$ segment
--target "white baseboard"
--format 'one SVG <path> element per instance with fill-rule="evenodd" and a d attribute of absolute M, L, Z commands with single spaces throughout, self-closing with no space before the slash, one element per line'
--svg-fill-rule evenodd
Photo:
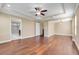
<path fill-rule="evenodd" d="M 22 39 L 31 38 L 32 37 L 39 36 L 41 35 L 34 35 L 34 36 L 22 37 Z"/>
<path fill-rule="evenodd" d="M 72 34 L 64 34 L 54 33 L 56 34 L 49 35 L 46 37 L 50 37 L 55 35 L 59 35 L 68 36 L 72 36 Z"/>
<path fill-rule="evenodd" d="M 0 44 L 9 42 L 13 40 L 19 40 L 20 39 L 12 39 L 12 40 L 10 39 L 11 40 L 0 41 Z M 32 37 L 36 37 L 34 36 L 30 36 L 28 37 L 22 37 L 22 39 L 31 38 Z"/>
<path fill-rule="evenodd" d="M 65 34 L 55 33 L 55 35 L 59 35 L 68 36 L 72 36 L 72 34 Z"/>
<path fill-rule="evenodd" d="M 49 37 L 56 35 L 54 34 L 50 35 L 46 36 Z"/>
<path fill-rule="evenodd" d="M 0 44 L 12 41 L 10 40 L 4 40 L 6 41 L 1 41 Z"/>
<path fill-rule="evenodd" d="M 22 39 L 31 38 L 32 37 L 36 37 L 34 36 L 29 36 L 27 37 L 22 37 Z"/>

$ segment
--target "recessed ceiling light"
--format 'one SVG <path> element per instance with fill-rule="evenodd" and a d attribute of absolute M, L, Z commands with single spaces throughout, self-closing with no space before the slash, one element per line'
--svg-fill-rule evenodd
<path fill-rule="evenodd" d="M 12 5 L 7 4 L 7 7 L 10 7 Z"/>

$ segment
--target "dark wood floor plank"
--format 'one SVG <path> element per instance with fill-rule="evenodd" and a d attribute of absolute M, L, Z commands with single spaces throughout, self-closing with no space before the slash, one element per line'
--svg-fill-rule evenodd
<path fill-rule="evenodd" d="M 78 52 L 73 44 L 72 39 L 70 36 L 64 36 L 56 35 L 48 38 L 40 37 L 27 38 L 29 39 L 16 40 L 3 44 L 0 45 L 0 54 L 3 55 L 78 55 Z"/>

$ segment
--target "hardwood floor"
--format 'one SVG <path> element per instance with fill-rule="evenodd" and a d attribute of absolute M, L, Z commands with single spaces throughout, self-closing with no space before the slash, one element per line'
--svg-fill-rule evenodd
<path fill-rule="evenodd" d="M 75 47 L 72 41 L 72 38 L 67 36 L 61 36 L 55 35 L 57 36 L 53 36 L 49 38 L 39 37 L 37 37 L 25 39 L 12 41 L 4 44 L 0 44 L 0 54 L 3 55 L 78 55 L 78 52 Z"/>

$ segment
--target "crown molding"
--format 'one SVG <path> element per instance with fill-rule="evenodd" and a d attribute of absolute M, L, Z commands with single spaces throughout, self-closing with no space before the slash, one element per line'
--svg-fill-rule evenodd
<path fill-rule="evenodd" d="M 79 6 L 78 2 L 75 6 L 74 14 L 75 12 L 74 17 L 75 15 L 76 14 L 79 7 Z"/>
<path fill-rule="evenodd" d="M 16 10 L 16 9 L 9 9 L 15 12 L 15 13 L 23 16 L 17 16 L 17 17 L 21 17 L 22 18 L 28 19 L 32 21 L 35 21 L 36 18 L 33 17 L 33 16 L 29 16 L 24 14 L 24 13 L 21 12 Z M 45 19 L 45 21 L 49 21 L 52 20 L 52 19 L 55 20 L 55 19 L 52 18 L 53 16 L 58 16 L 58 15 L 65 14 L 66 12 L 65 12 L 65 6 L 64 6 L 64 3 L 61 3 L 62 9 L 63 10 L 62 13 L 59 13 L 54 15 L 47 16 L 42 18 L 42 19 Z M 75 7 L 73 9 L 74 9 L 74 13 L 76 13 L 77 9 L 79 8 L 79 5 L 78 5 L 75 3 Z M 1 8 L 3 8 L 6 5 L 6 3 L 3 3 Z M 68 18 L 68 17 L 64 17 L 64 18 Z M 15 15 L 12 15 L 12 16 L 15 16 Z M 61 18 L 58 18 L 58 19 L 61 19 Z M 72 16 L 69 16 L 72 17 Z M 5 13 L 5 12 L 4 12 Z M 6 13 L 7 14 L 7 13 Z M 11 15 L 11 14 L 10 15 Z M 56 19 L 57 20 L 57 19 Z"/>
<path fill-rule="evenodd" d="M 77 4 L 75 3 L 74 7 L 73 10 L 74 8 L 73 13 L 75 13 L 71 16 L 60 18 L 58 18 L 54 19 L 53 16 L 53 15 L 47 18 L 46 19 L 45 17 L 46 21 L 50 21 L 53 20 L 51 19 L 56 20 L 61 19 L 74 17 L 76 12 L 79 7 L 79 4 Z M 63 7 L 65 8 L 64 5 Z M 63 14 L 65 14 L 64 12 Z M 61 15 L 60 13 L 59 15 Z M 64 10 L 65 10 L 65 9 L 64 8 Z M 57 15 L 56 14 L 56 16 L 57 16 Z"/>

